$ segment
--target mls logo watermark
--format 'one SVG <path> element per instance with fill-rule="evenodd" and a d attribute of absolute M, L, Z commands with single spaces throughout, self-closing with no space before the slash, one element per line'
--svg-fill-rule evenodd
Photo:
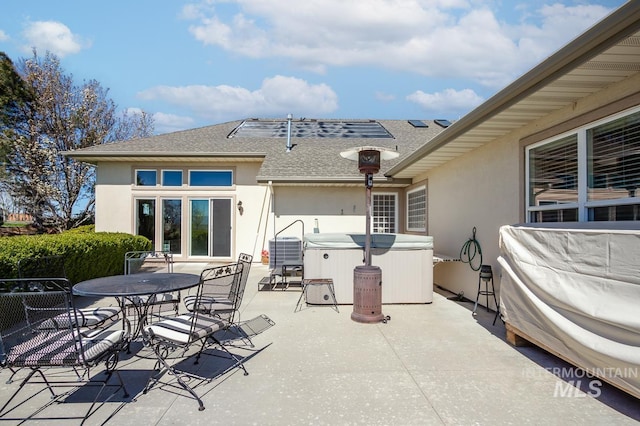
<path fill-rule="evenodd" d="M 553 397 L 562 398 L 578 398 L 591 397 L 596 398 L 600 397 L 602 393 L 603 381 L 615 378 L 638 378 L 639 373 L 637 368 L 606 368 L 588 369 L 569 367 L 549 367 L 538 369 L 527 369 L 523 374 L 528 377 L 548 377 L 549 373 L 562 380 L 556 380 L 553 391 Z"/>
<path fill-rule="evenodd" d="M 590 379 L 588 380 L 578 380 L 556 381 L 553 396 L 556 397 L 570 397 L 577 398 L 590 396 L 596 398 L 600 396 L 602 392 L 601 388 L 603 383 L 598 379 Z M 589 389 L 585 392 L 583 391 L 583 381 Z"/>

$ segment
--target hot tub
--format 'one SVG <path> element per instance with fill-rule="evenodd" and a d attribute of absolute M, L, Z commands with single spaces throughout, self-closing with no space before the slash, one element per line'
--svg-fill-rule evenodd
<path fill-rule="evenodd" d="M 371 245 L 372 265 L 380 267 L 382 271 L 382 304 L 419 303 L 431 303 L 433 299 L 433 237 L 402 234 L 371 234 Z M 304 278 L 329 278 L 333 280 L 337 302 L 341 304 L 353 304 L 353 290 L 354 268 L 364 263 L 365 234 L 316 233 L 304 235 Z M 319 305 L 325 298 L 319 298 Z"/>

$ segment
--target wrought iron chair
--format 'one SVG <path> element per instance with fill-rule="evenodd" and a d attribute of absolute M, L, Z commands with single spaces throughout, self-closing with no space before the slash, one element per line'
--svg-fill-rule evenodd
<path fill-rule="evenodd" d="M 64 285 L 63 290 L 71 294 L 71 284 L 67 277 L 64 257 L 55 255 L 20 259 L 18 263 L 18 273 L 20 278 L 38 278 L 34 281 L 35 285 L 42 285 L 42 279 L 53 279 L 56 285 Z M 79 322 L 79 326 L 85 328 L 93 328 L 106 326 L 119 320 L 122 309 L 118 306 L 99 306 L 101 307 L 81 308 L 76 308 L 76 315 Z"/>
<path fill-rule="evenodd" d="M 209 380 L 213 378 L 200 377 L 193 373 L 178 369 L 174 353 L 181 350 L 181 358 L 193 347 L 199 346 L 193 363 L 197 364 L 204 350 L 211 342 L 219 347 L 233 362 L 232 368 L 237 367 L 242 369 L 247 376 L 248 373 L 241 359 L 224 347 L 214 334 L 222 330 L 226 330 L 232 325 L 228 319 L 213 316 L 209 314 L 210 303 L 204 297 L 204 289 L 210 286 L 228 287 L 241 280 L 242 270 L 242 264 L 228 265 L 204 269 L 201 274 L 200 282 L 197 288 L 197 292 L 193 300 L 193 311 L 174 317 L 167 317 L 160 321 L 145 327 L 144 332 L 145 338 L 153 350 L 158 360 L 159 370 L 150 377 L 142 393 L 146 394 L 166 373 L 174 376 L 181 387 L 191 394 L 198 403 L 200 411 L 205 409 L 203 402 L 194 390 L 188 383 L 191 378 Z M 233 317 L 232 313 L 229 318 Z"/>
<path fill-rule="evenodd" d="M 244 253 L 240 253 L 237 264 L 231 264 L 226 266 L 233 267 L 240 267 L 242 272 L 238 280 L 234 282 L 229 281 L 225 282 L 212 282 L 205 279 L 203 294 L 198 309 L 202 312 L 228 321 L 232 326 L 227 329 L 230 333 L 240 339 L 249 346 L 254 346 L 248 333 L 244 333 L 239 327 L 241 323 L 241 316 L 240 309 L 247 282 L 251 267 L 253 256 Z M 194 295 L 184 297 L 185 308 L 190 312 L 194 310 Z"/>
<path fill-rule="evenodd" d="M 48 388 L 55 402 L 61 402 L 69 392 L 55 393 L 54 388 L 65 387 L 75 389 L 79 387 L 79 382 L 89 386 L 101 386 L 83 417 L 64 417 L 64 419 L 81 418 L 83 422 L 105 402 L 113 398 L 121 388 L 125 398 L 129 395 L 122 379 L 116 368 L 119 352 L 125 344 L 125 330 L 94 329 L 90 335 L 85 335 L 80 326 L 82 320 L 78 316 L 78 310 L 74 309 L 71 296 L 66 289 L 67 281 L 58 279 L 31 279 L 0 279 L 0 308 L 2 312 L 0 319 L 0 367 L 11 370 L 10 383 L 18 371 L 29 370 L 16 389 L 0 409 L 0 420 L 14 420 L 39 419 L 45 407 L 36 408 L 34 413 L 23 414 L 31 410 L 27 404 L 36 395 Z M 42 388 L 17 402 L 15 397 L 28 385 L 41 384 Z M 60 368 L 75 371 L 75 377 L 64 381 L 61 373 L 49 374 Z M 91 369 L 104 362 L 105 376 L 91 376 Z M 116 386 L 116 390 L 96 407 L 105 389 Z M 118 380 L 117 384 L 108 384 L 114 373 Z"/>
<path fill-rule="evenodd" d="M 232 323 L 240 321 L 240 314 L 239 309 L 246 286 L 252 262 L 253 256 L 243 253 L 239 255 L 238 263 L 225 265 L 230 268 L 237 268 L 241 271 L 241 275 L 235 280 L 229 279 L 225 281 L 219 280 L 204 280 L 202 293 L 197 306 L 198 310 L 207 314 L 220 317 Z M 184 298 L 185 308 L 192 313 L 196 308 L 196 295 L 189 295 Z"/>
<path fill-rule="evenodd" d="M 173 273 L 174 262 L 172 253 L 161 251 L 131 251 L 125 253 L 124 264 L 124 274 L 127 275 L 142 272 L 151 272 L 155 271 Z M 163 293 L 151 296 L 138 296 L 139 300 L 134 302 L 138 305 L 142 305 L 148 302 L 147 297 L 154 297 L 149 303 L 152 307 L 149 312 L 153 317 L 153 306 L 158 306 L 157 315 L 160 314 L 164 306 L 170 305 L 175 314 L 178 314 L 181 298 L 180 292 L 175 293 Z"/>

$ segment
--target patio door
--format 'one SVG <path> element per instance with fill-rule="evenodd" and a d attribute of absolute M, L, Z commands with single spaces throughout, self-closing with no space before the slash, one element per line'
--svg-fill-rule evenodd
<path fill-rule="evenodd" d="M 231 198 L 212 198 L 210 199 L 195 199 L 190 201 L 190 220 L 191 224 L 190 228 L 190 256 L 221 257 L 227 258 L 231 256 L 232 202 Z"/>

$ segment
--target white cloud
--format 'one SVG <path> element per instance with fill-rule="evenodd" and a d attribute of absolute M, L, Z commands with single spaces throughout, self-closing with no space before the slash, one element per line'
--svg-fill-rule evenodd
<path fill-rule="evenodd" d="M 378 91 L 376 92 L 375 93 L 375 98 L 381 101 L 386 102 L 390 102 L 394 100 L 395 100 L 395 95 Z"/>
<path fill-rule="evenodd" d="M 331 88 L 324 84 L 312 84 L 297 78 L 281 76 L 275 76 L 264 80 L 261 87 L 254 91 L 241 87 L 234 87 L 226 85 L 212 86 L 197 85 L 176 87 L 168 86 L 157 86 L 138 93 L 139 98 L 146 100 L 162 101 L 175 106 L 186 107 L 201 117 L 215 121 L 237 119 L 241 117 L 284 115 L 293 111 L 297 114 L 315 116 L 331 113 L 338 108 L 337 96 Z"/>
<path fill-rule="evenodd" d="M 469 111 L 481 104 L 484 100 L 471 89 L 456 90 L 452 89 L 445 89 L 444 91 L 433 93 L 426 93 L 422 91 L 417 91 L 407 96 L 406 99 L 419 105 L 426 111 L 442 113 L 448 113 L 458 111 Z"/>
<path fill-rule="evenodd" d="M 90 46 L 89 42 L 83 40 L 80 36 L 73 34 L 67 26 L 59 22 L 53 21 L 37 21 L 35 22 L 30 22 L 23 31 L 23 35 L 27 43 L 22 49 L 26 52 L 30 52 L 34 47 L 39 51 L 49 51 L 61 58 L 70 54 L 78 53 L 82 49 Z"/>
<path fill-rule="evenodd" d="M 233 13 L 223 15 L 207 1 L 192 4 L 185 8 L 183 16 L 195 21 L 190 30 L 194 37 L 206 45 L 214 46 L 252 58 L 285 58 L 303 69 L 323 71 L 332 66 L 375 66 L 413 72 L 427 76 L 468 78 L 490 87 L 501 87 L 564 44 L 610 11 L 602 6 L 566 6 L 561 4 L 543 5 L 534 12 L 515 9 L 524 15 L 522 23 L 516 26 L 504 24 L 489 7 L 493 2 L 454 0 L 374 0 L 362 1 L 326 0 L 309 0 L 292 5 L 290 1 L 236 0 L 224 2 L 225 11 L 235 7 Z"/>
<path fill-rule="evenodd" d="M 192 128 L 194 125 L 195 121 L 190 117 L 181 116 L 159 112 L 153 114 L 155 133 L 160 134 L 167 133 Z"/>
<path fill-rule="evenodd" d="M 6 41 L 10 38 L 9 37 L 3 30 L 0 30 L 0 42 Z"/>

